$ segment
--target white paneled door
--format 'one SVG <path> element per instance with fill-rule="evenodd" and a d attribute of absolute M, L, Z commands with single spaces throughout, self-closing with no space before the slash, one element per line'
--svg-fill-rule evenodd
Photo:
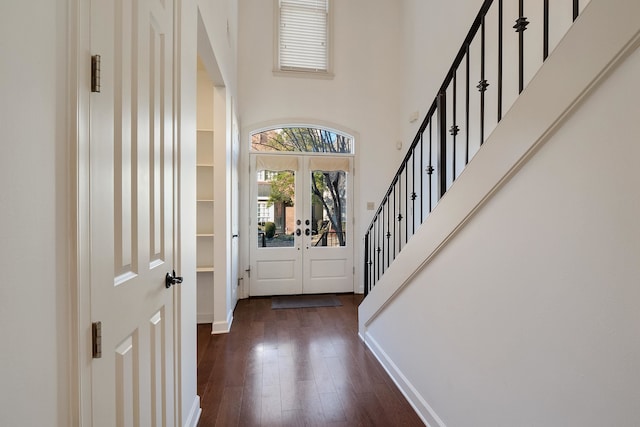
<path fill-rule="evenodd" d="M 250 295 L 282 295 L 353 292 L 353 218 L 351 202 L 352 175 L 352 158 L 347 156 L 291 155 L 257 155 L 252 155 L 252 181 L 251 204 L 254 215 L 251 222 L 250 275 Z"/>
<path fill-rule="evenodd" d="M 101 55 L 100 92 L 91 94 L 90 143 L 91 322 L 101 322 L 101 357 L 91 360 L 92 426 L 171 426 L 175 424 L 174 391 L 174 298 L 175 286 L 166 287 L 166 274 L 174 270 L 174 134 L 172 66 L 173 56 L 173 0 L 92 0 L 91 5 L 91 53 Z"/>

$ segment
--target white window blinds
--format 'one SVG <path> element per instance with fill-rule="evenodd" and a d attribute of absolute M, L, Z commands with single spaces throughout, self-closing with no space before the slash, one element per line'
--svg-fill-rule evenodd
<path fill-rule="evenodd" d="M 279 57 L 279 65 L 281 70 L 328 71 L 328 0 L 280 0 Z"/>

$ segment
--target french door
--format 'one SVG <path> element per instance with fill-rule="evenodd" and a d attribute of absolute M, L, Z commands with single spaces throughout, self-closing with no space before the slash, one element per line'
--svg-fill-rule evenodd
<path fill-rule="evenodd" d="M 283 295 L 346 292 L 353 292 L 353 245 L 351 193 L 352 189 L 352 158 L 347 156 L 292 155 L 288 154 L 274 155 L 251 154 L 251 173 L 252 181 L 251 202 L 253 217 L 251 221 L 250 276 L 250 296 Z"/>

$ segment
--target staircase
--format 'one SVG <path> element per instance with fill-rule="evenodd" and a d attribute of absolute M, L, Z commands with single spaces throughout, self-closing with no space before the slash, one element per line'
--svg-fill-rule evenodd
<path fill-rule="evenodd" d="M 365 299 L 359 309 L 359 335 L 382 363 L 427 425 L 631 425 L 638 415 L 632 392 L 639 366 L 627 356 L 640 353 L 634 326 L 640 318 L 626 303 L 627 296 L 636 294 L 640 233 L 634 219 L 640 212 L 637 187 L 640 177 L 631 158 L 636 158 L 640 128 L 631 111 L 639 111 L 637 76 L 640 65 L 638 46 L 640 3 L 629 0 L 592 0 L 587 6 L 573 1 L 564 36 L 555 35 L 554 7 L 562 2 L 543 2 L 535 20 L 527 11 L 532 2 L 485 1 L 395 176 L 376 211 L 365 238 Z M 504 19 L 514 7 L 519 12 L 514 22 Z M 543 36 L 537 43 L 527 39 L 529 33 Z"/>
<path fill-rule="evenodd" d="M 551 38 L 559 40 L 577 18 L 581 9 L 580 0 L 571 0 L 571 16 L 563 16 L 564 9 L 559 1 L 552 4 L 548 0 L 544 1 L 541 15 L 534 19 L 525 13 L 525 2 L 530 6 L 537 2 L 485 0 L 469 31 L 423 121 L 371 222 L 365 235 L 365 295 L 372 289 L 420 226 L 459 176 L 518 97 L 549 55 Z M 525 33 L 531 27 L 539 26 L 535 32 L 541 39 L 530 42 L 525 50 Z M 513 12 L 517 8 L 517 17 L 514 24 L 505 20 L 505 12 Z M 495 35 L 488 40 L 487 33 Z M 531 13 L 541 12 L 532 8 Z M 582 8 L 588 2 L 582 0 Z M 488 92 L 493 85 L 496 89 Z"/>

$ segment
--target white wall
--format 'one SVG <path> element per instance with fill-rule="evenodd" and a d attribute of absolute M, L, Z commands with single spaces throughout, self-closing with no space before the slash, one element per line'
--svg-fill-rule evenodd
<path fill-rule="evenodd" d="M 354 208 L 357 223 L 355 240 L 358 250 L 355 263 L 358 276 L 361 254 L 362 230 L 368 225 L 372 212 L 366 210 L 366 201 L 379 202 L 404 153 L 395 148 L 400 136 L 398 123 L 400 75 L 399 67 L 400 55 L 400 3 L 390 1 L 340 0 L 333 1 L 333 71 L 335 76 L 332 80 L 309 78 L 274 76 L 274 6 L 278 3 L 271 0 L 242 0 L 240 4 L 239 67 L 239 96 L 238 103 L 242 121 L 241 147 L 246 161 L 250 131 L 266 124 L 272 125 L 300 121 L 327 125 L 356 133 L 356 186 Z M 249 194 L 246 163 L 241 167 L 242 194 Z M 246 232 L 241 234 L 243 244 L 245 265 L 240 266 L 246 269 L 248 241 Z M 241 200 L 241 212 L 249 212 L 249 199 Z M 246 226 L 248 219 L 245 215 L 240 221 L 240 226 Z"/>
<path fill-rule="evenodd" d="M 221 1 L 201 0 L 197 0 L 197 2 L 208 37 L 211 48 L 217 62 L 221 76 L 228 91 L 235 97 L 238 90 L 237 63 L 238 59 L 237 55 L 238 45 L 238 0 L 225 0 Z M 214 78 L 214 84 L 219 84 Z"/>
<path fill-rule="evenodd" d="M 640 13 L 637 2 L 593 0 L 565 39 L 472 162 L 360 308 L 361 334 L 430 425 L 472 426 L 553 425 L 601 425 L 634 426 L 640 418 L 637 383 L 640 379 L 640 347 L 637 328 L 640 318 L 634 303 L 640 296 L 637 279 L 640 275 L 640 197 L 637 189 L 640 179 L 635 160 L 640 154 L 637 141 L 640 134 L 637 75 L 640 70 L 640 53 L 637 49 L 640 26 L 632 19 Z M 621 50 L 630 55 L 625 59 L 616 57 Z"/>
<path fill-rule="evenodd" d="M 402 100 L 400 110 L 400 117 L 402 128 L 402 137 L 407 145 L 411 142 L 434 99 L 462 43 L 484 0 L 452 0 L 444 2 L 427 2 L 423 0 L 402 0 L 402 14 L 401 39 L 402 65 L 398 67 L 402 82 L 401 91 Z M 410 114 L 418 111 L 419 119 L 413 123 L 409 122 Z"/>
<path fill-rule="evenodd" d="M 67 62 L 67 0 L 42 0 L 33 2 L 4 2 L 0 16 L 0 137 L 2 151 L 0 155 L 0 269 L 2 276 L 0 294 L 0 426 L 70 425 L 69 402 L 69 315 L 68 220 L 70 211 L 68 201 Z"/>

